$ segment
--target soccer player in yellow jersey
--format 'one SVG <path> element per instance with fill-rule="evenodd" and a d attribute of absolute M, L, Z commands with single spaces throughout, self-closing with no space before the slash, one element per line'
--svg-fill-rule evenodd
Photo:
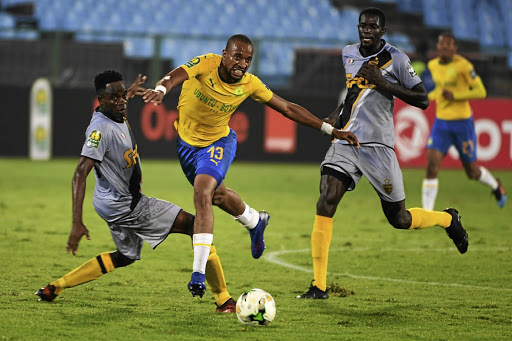
<path fill-rule="evenodd" d="M 422 189 L 422 201 L 424 209 L 433 210 L 438 190 L 438 181 L 437 177 L 442 161 L 450 147 L 454 145 L 457 149 L 466 173 L 470 179 L 477 180 L 491 188 L 499 207 L 503 207 L 507 200 L 504 190 L 499 180 L 495 179 L 485 167 L 477 165 L 476 158 L 477 137 L 475 131 L 471 108 L 469 104 L 470 99 L 486 98 L 486 90 L 481 79 L 476 73 L 471 63 L 460 55 L 456 54 L 456 41 L 452 33 L 443 33 L 439 35 L 437 46 L 438 57 L 428 62 L 428 66 L 435 84 L 434 90 L 429 93 L 429 99 L 436 102 L 436 117 L 427 146 L 427 163 L 426 178 L 423 182 Z"/>
<path fill-rule="evenodd" d="M 237 34 L 229 38 L 222 55 L 208 54 L 194 58 L 189 62 L 171 71 L 158 82 L 156 88 L 146 90 L 143 96 L 145 102 L 152 102 L 157 105 L 161 103 L 165 94 L 173 88 L 183 83 L 178 105 L 178 117 L 174 125 L 178 133 L 178 157 L 185 175 L 194 188 L 194 203 L 196 211 L 193 240 L 194 253 L 193 272 L 188 287 L 193 296 L 198 295 L 202 297 L 205 291 L 205 268 L 213 238 L 213 204 L 231 215 L 249 230 L 251 238 L 251 250 L 254 258 L 260 258 L 265 248 L 263 234 L 270 217 L 266 211 L 255 211 L 245 203 L 235 191 L 226 187 L 223 181 L 236 153 L 236 134 L 228 125 L 230 117 L 248 96 L 269 106 L 293 121 L 319 130 L 338 139 L 347 140 L 351 145 L 359 146 L 357 139 L 351 132 L 335 129 L 329 124 L 317 118 L 303 107 L 285 100 L 275 94 L 264 85 L 259 78 L 247 72 L 253 59 L 254 45 L 246 35 Z"/>

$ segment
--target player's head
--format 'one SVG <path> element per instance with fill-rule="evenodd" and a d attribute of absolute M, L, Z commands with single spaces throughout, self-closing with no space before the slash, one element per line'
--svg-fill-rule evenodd
<path fill-rule="evenodd" d="M 127 100 L 127 92 L 125 86 L 123 75 L 119 72 L 115 70 L 106 70 L 96 75 L 94 80 L 96 91 L 102 112 L 108 115 L 112 115 L 116 118 L 120 118 L 125 115 Z"/>
<path fill-rule="evenodd" d="M 438 36 L 437 47 L 438 54 L 440 58 L 443 62 L 447 62 L 451 61 L 457 49 L 456 41 L 454 35 L 450 32 L 443 32 Z"/>
<path fill-rule="evenodd" d="M 254 50 L 254 46 L 251 40 L 246 35 L 238 34 L 230 37 L 222 54 L 221 69 L 221 75 L 224 81 L 231 82 L 235 82 L 241 79 L 249 68 L 252 61 Z"/>
<path fill-rule="evenodd" d="M 385 16 L 383 12 L 377 8 L 372 7 L 364 9 L 360 14 L 359 17 L 358 29 L 361 46 L 365 49 L 372 51 L 378 49 L 381 43 L 381 37 L 385 34 L 386 30 L 385 23 Z"/>

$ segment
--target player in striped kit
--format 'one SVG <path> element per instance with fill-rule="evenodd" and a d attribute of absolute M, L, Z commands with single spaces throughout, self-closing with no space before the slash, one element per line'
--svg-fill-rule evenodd
<path fill-rule="evenodd" d="M 72 194 L 73 224 L 65 251 L 76 254 L 80 240 L 84 236 L 89 239 L 89 232 L 82 220 L 82 211 L 86 185 L 86 178 L 94 167 L 96 180 L 93 198 L 93 205 L 96 211 L 107 223 L 117 250 L 101 254 L 36 292 L 42 301 L 52 301 L 65 289 L 91 281 L 118 268 L 126 266 L 141 258 L 141 251 L 144 241 L 155 248 L 172 233 L 193 234 L 194 216 L 172 203 L 142 194 L 142 176 L 137 144 L 125 115 L 128 100 L 137 94 L 141 95 L 144 90 L 141 86 L 146 79 L 140 75 L 127 91 L 122 74 L 114 70 L 107 70 L 95 76 L 95 85 L 100 105 L 95 111 L 86 132 L 86 138 L 72 182 Z M 213 245 L 207 258 L 206 277 L 216 301 L 217 312 L 235 312 L 235 303 L 227 290 L 221 263 Z"/>
<path fill-rule="evenodd" d="M 308 291 L 296 298 L 327 299 L 328 295 L 326 280 L 329 245 L 331 241 L 333 228 L 333 217 L 340 201 L 346 192 L 353 190 L 363 175 L 367 178 L 381 199 L 381 205 L 388 222 L 397 229 L 422 229 L 440 225 L 453 241 L 460 253 L 466 253 L 468 245 L 468 237 L 460 222 L 460 218 L 457 211 L 451 208 L 441 212 L 428 211 L 421 208 L 405 209 L 405 194 L 402 175 L 394 149 L 394 133 L 393 112 L 395 96 L 411 105 L 424 109 L 428 107 L 429 101 L 424 86 L 412 67 L 409 59 L 403 52 L 381 39 L 386 31 L 384 13 L 376 8 L 367 8 L 360 13 L 358 28 L 360 43 L 346 46 L 342 52 L 347 82 L 347 94 L 344 102 L 331 116 L 328 120 L 337 120 L 335 126 L 353 132 L 357 137 L 361 147 L 357 149 L 341 140 L 334 140 L 321 165 L 320 196 L 318 200 L 311 238 L 314 278 Z"/>

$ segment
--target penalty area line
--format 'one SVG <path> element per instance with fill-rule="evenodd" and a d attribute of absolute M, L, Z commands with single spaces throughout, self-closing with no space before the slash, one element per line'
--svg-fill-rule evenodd
<path fill-rule="evenodd" d="M 471 285 L 456 283 L 447 283 L 437 282 L 421 281 L 402 279 L 390 278 L 371 276 L 357 275 L 346 272 L 343 273 L 329 272 L 327 273 L 331 275 L 342 276 L 355 279 L 359 279 L 373 281 L 380 281 L 400 283 L 411 284 L 415 284 L 435 286 L 458 287 L 472 289 L 512 292 L 512 288 L 498 288 L 485 286 Z M 262 259 L 268 262 L 288 268 L 307 273 L 313 273 L 312 268 L 296 265 L 285 261 L 279 258 L 279 256 L 292 253 L 303 253 L 310 252 L 310 249 L 301 249 L 297 250 L 283 250 L 270 252 L 263 256 Z"/>

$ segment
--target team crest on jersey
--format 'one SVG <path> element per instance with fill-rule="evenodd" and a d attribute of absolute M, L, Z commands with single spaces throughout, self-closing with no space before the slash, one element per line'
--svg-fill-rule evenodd
<path fill-rule="evenodd" d="M 409 73 L 411 77 L 413 77 L 417 76 L 417 74 L 414 69 L 410 61 L 408 61 L 406 67 L 406 68 Z"/>
<path fill-rule="evenodd" d="M 99 130 L 95 130 L 91 132 L 87 140 L 87 143 L 86 143 L 88 147 L 96 148 L 99 146 L 100 142 L 102 136 L 100 131 Z"/>
<path fill-rule="evenodd" d="M 472 79 L 474 79 L 478 76 L 475 70 L 474 69 L 470 71 L 470 75 Z"/>
<path fill-rule="evenodd" d="M 393 185 L 389 182 L 391 181 L 387 179 L 384 180 L 383 188 L 384 190 L 388 195 L 392 193 L 393 189 Z"/>
<path fill-rule="evenodd" d="M 235 90 L 235 95 L 238 96 L 242 96 L 244 93 L 243 88 L 239 86 L 239 88 L 238 86 Z"/>
<path fill-rule="evenodd" d="M 198 57 L 192 59 L 187 63 L 184 65 L 188 68 L 190 68 L 200 63 L 201 59 Z"/>

